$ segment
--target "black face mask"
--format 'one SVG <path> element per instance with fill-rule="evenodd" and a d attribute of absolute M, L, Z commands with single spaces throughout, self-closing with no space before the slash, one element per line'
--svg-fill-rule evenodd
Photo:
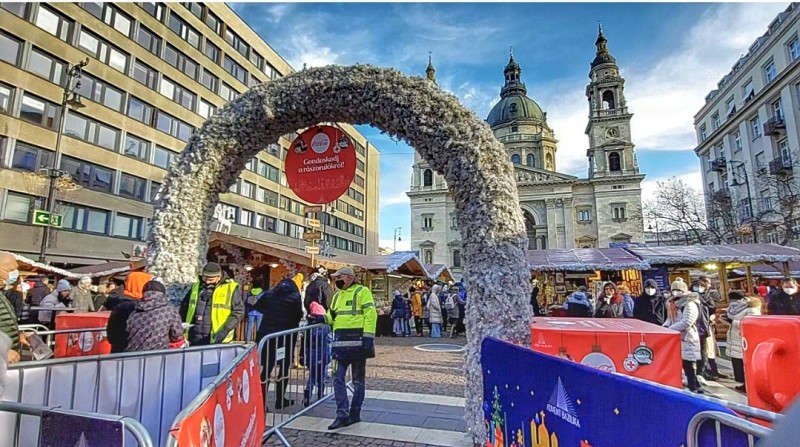
<path fill-rule="evenodd" d="M 343 289 L 345 285 L 345 281 L 341 279 L 335 281 L 335 284 L 338 289 Z"/>

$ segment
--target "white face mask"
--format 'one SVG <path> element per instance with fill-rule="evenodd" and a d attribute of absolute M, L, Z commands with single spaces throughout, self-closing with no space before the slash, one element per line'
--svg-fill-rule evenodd
<path fill-rule="evenodd" d="M 790 295 L 794 295 L 797 291 L 799 289 L 795 288 L 783 288 L 783 291 L 788 294 Z"/>
<path fill-rule="evenodd" d="M 646 288 L 645 290 L 646 294 L 651 295 L 655 295 L 656 291 L 656 289 L 652 288 Z"/>
<path fill-rule="evenodd" d="M 18 268 L 14 270 L 6 272 L 8 277 L 5 281 L 5 283 L 6 287 L 10 287 L 11 285 L 16 283 L 19 278 L 19 273 Z"/>
<path fill-rule="evenodd" d="M 683 292 L 678 290 L 674 290 L 673 292 L 672 290 L 672 296 L 675 297 L 679 297 L 683 295 Z"/>

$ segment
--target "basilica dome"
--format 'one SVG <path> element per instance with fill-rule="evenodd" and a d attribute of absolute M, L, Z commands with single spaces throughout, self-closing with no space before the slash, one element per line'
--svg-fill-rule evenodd
<path fill-rule="evenodd" d="M 493 128 L 499 125 L 519 121 L 537 121 L 543 123 L 546 119 L 545 114 L 537 103 L 527 96 L 527 90 L 524 83 L 520 80 L 521 69 L 518 63 L 514 59 L 512 54 L 508 63 L 504 70 L 505 83 L 501 90 L 501 99 L 491 110 L 486 120 L 491 127 Z"/>

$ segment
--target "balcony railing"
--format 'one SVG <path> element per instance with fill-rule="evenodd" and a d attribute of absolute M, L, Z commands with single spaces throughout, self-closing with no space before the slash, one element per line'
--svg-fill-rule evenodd
<path fill-rule="evenodd" d="M 769 174 L 774 175 L 791 174 L 793 170 L 793 165 L 792 161 L 791 156 L 787 155 L 781 155 L 776 158 L 769 163 Z"/>
<path fill-rule="evenodd" d="M 726 186 L 711 192 L 709 196 L 712 201 L 730 201 L 731 197 L 729 188 Z"/>
<path fill-rule="evenodd" d="M 786 127 L 785 122 L 783 117 L 779 115 L 772 117 L 764 123 L 763 127 L 765 136 L 780 136 L 786 134 Z"/>
<path fill-rule="evenodd" d="M 726 162 L 725 158 L 721 157 L 717 157 L 719 158 L 713 159 L 710 162 L 710 170 L 712 171 L 721 172 L 726 170 L 727 168 Z"/>

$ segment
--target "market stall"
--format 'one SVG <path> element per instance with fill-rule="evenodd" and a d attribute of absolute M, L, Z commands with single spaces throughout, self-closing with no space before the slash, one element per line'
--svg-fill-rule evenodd
<path fill-rule="evenodd" d="M 52 277 L 56 279 L 66 278 L 67 279 L 79 279 L 82 275 L 73 273 L 70 271 L 66 270 L 46 264 L 40 263 L 19 254 L 13 253 L 17 261 L 20 274 L 20 277 L 24 279 L 40 275 L 44 275 Z"/>
<path fill-rule="evenodd" d="M 353 254 L 342 255 L 335 257 L 334 261 L 352 266 L 359 276 L 362 284 L 369 286 L 372 291 L 379 317 L 377 335 L 388 335 L 391 331 L 391 321 L 389 317 L 391 307 L 392 291 L 397 290 L 405 291 L 415 280 L 428 279 L 432 277 L 413 251 L 398 252 L 387 255 L 377 255 L 373 256 Z"/>
<path fill-rule="evenodd" d="M 624 285 L 635 295 L 641 294 L 642 284 L 640 271 L 649 268 L 649 264 L 621 248 L 582 248 L 580 249 L 553 249 L 528 251 L 526 255 L 533 279 L 539 290 L 538 300 L 546 306 L 562 304 L 567 296 L 583 285 L 596 297 L 602 290 L 602 285 L 608 281 Z"/>
<path fill-rule="evenodd" d="M 423 266 L 429 274 L 431 280 L 447 283 L 454 281 L 454 277 L 447 266 L 443 264 L 427 264 Z"/>

